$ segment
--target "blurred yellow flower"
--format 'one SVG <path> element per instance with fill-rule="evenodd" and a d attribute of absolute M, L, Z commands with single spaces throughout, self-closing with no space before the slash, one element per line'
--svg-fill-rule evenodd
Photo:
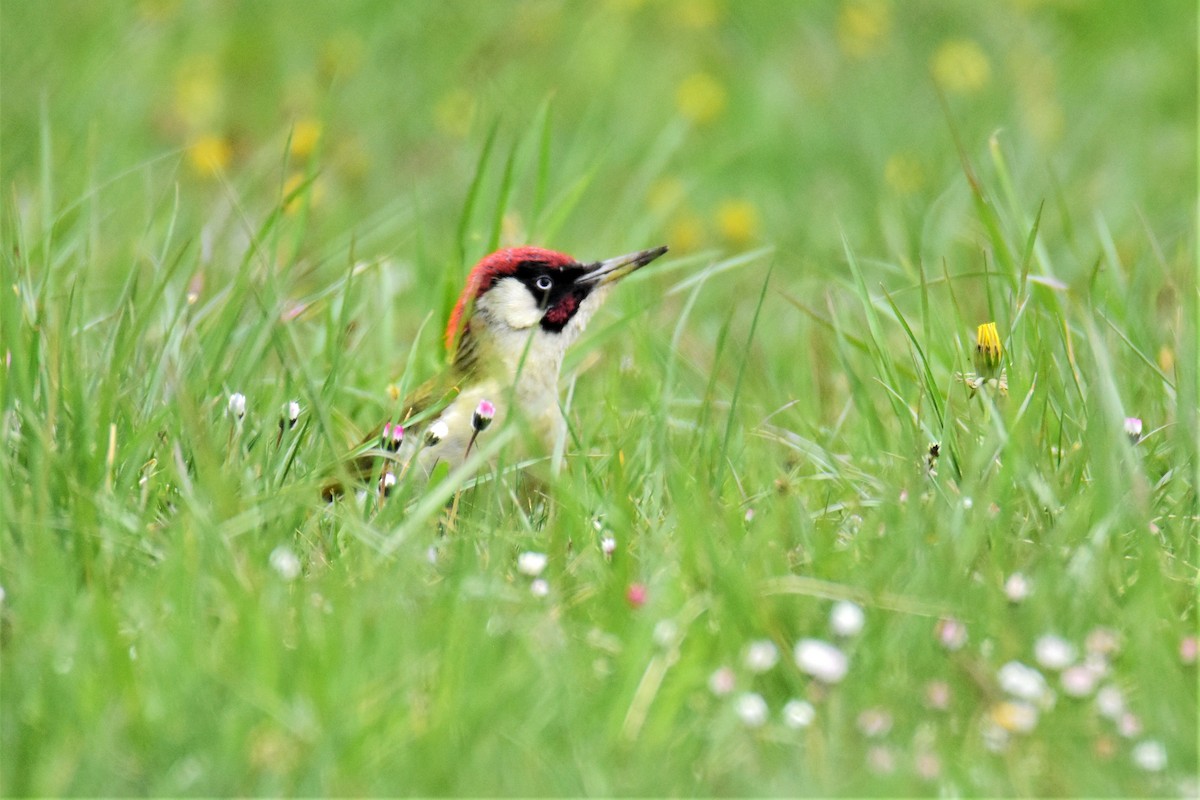
<path fill-rule="evenodd" d="M 684 200 L 685 186 L 680 179 L 673 177 L 664 177 L 655 181 L 649 188 L 647 199 L 647 205 L 650 211 L 657 214 L 666 214 L 674 210 Z"/>
<path fill-rule="evenodd" d="M 451 91 L 438 102 L 434 110 L 434 119 L 435 125 L 439 132 L 455 138 L 465 138 L 469 133 L 475 112 L 476 104 L 475 99 L 471 93 L 464 89 L 459 88 Z"/>
<path fill-rule="evenodd" d="M 838 44 L 845 54 L 858 58 L 863 58 L 879 50 L 891 29 L 891 7 L 887 0 L 848 0 L 843 3 L 838 15 L 836 31 Z"/>
<path fill-rule="evenodd" d="M 318 205 L 324 197 L 324 182 L 319 179 L 315 179 L 302 190 L 301 189 L 308 176 L 303 173 L 296 172 L 291 174 L 285 182 L 282 192 L 283 212 L 288 215 L 293 215 L 303 208 L 304 199 L 307 194 L 310 208 Z"/>
<path fill-rule="evenodd" d="M 703 245 L 706 237 L 704 224 L 698 216 L 692 213 L 684 213 L 677 217 L 667 230 L 667 241 L 672 251 L 678 254 L 682 254 L 695 251 Z"/>
<path fill-rule="evenodd" d="M 756 239 L 759 231 L 759 217 L 757 209 L 749 200 L 730 200 L 722 203 L 718 208 L 716 214 L 717 227 L 723 237 L 731 243 L 737 245 L 745 245 Z"/>
<path fill-rule="evenodd" d="M 990 79 L 991 67 L 987 56 L 975 41 L 967 39 L 956 39 L 943 42 L 934 53 L 930 63 L 930 68 L 937 83 L 948 92 L 969 93 L 982 89 Z"/>
<path fill-rule="evenodd" d="M 1159 351 L 1157 359 L 1160 369 L 1165 373 L 1170 375 L 1174 372 L 1175 362 L 1175 357 L 1173 349 L 1168 345 L 1164 344 Z"/>
<path fill-rule="evenodd" d="M 176 74 L 174 86 L 174 112 L 188 127 L 194 130 L 213 126 L 223 109 L 224 100 L 219 83 L 217 68 L 212 59 L 206 56 L 187 58 L 180 66 Z"/>
<path fill-rule="evenodd" d="M 671 17 L 678 21 L 683 27 L 699 30 L 711 28 L 719 19 L 723 8 L 714 0 L 678 0 L 672 7 Z"/>
<path fill-rule="evenodd" d="M 726 89 L 710 74 L 699 72 L 685 78 L 678 88 L 676 94 L 677 108 L 685 118 L 695 123 L 704 124 L 713 121 L 724 111 L 727 101 Z"/>
<path fill-rule="evenodd" d="M 915 193 L 923 187 L 925 180 L 924 172 L 920 163 L 915 157 L 907 154 L 894 154 L 888 158 L 884 168 L 884 179 L 888 186 L 897 194 L 904 195 Z"/>
<path fill-rule="evenodd" d="M 232 156 L 232 148 L 227 139 L 213 134 L 208 134 L 199 137 L 190 144 L 187 150 L 187 158 L 193 170 L 202 177 L 211 177 L 225 170 L 229 166 Z"/>
<path fill-rule="evenodd" d="M 296 122 L 291 133 L 290 152 L 293 157 L 303 159 L 311 155 L 320 139 L 322 132 L 321 123 L 310 118 L 305 118 Z"/>

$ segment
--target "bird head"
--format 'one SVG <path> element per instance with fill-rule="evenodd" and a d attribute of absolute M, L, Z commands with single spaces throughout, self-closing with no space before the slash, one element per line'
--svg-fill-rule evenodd
<path fill-rule="evenodd" d="M 609 288 L 621 278 L 649 263 L 668 250 L 663 246 L 593 263 L 582 263 L 567 254 L 535 247 L 525 247 L 502 249 L 485 256 L 471 271 L 449 321 L 445 336 L 447 348 L 452 352 L 461 354 L 468 341 L 482 337 L 498 345 L 518 334 L 523 341 L 532 335 L 560 354 L 578 335 L 601 303 Z"/>

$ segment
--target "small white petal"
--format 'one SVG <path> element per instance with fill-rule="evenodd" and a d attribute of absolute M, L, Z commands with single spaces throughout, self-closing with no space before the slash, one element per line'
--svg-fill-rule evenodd
<path fill-rule="evenodd" d="M 814 720 L 816 715 L 814 707 L 806 701 L 800 700 L 791 700 L 783 707 L 783 715 L 784 723 L 790 728 L 796 729 L 808 727 Z"/>
<path fill-rule="evenodd" d="M 1031 701 L 1041 701 L 1047 697 L 1049 690 L 1044 677 L 1038 670 L 1016 661 L 1010 661 L 1001 667 L 998 673 L 998 680 L 1003 691 L 1012 696 L 1021 699 Z"/>
<path fill-rule="evenodd" d="M 1048 634 L 1039 637 L 1035 644 L 1035 659 L 1043 668 L 1059 672 L 1074 663 L 1077 655 L 1076 649 L 1071 643 L 1059 636 Z"/>
<path fill-rule="evenodd" d="M 1114 721 L 1120 718 L 1125 712 L 1125 703 L 1123 694 L 1120 689 L 1112 685 L 1107 685 L 1098 690 L 1095 701 L 1098 713 L 1102 716 Z"/>
<path fill-rule="evenodd" d="M 846 654 L 835 646 L 822 640 L 806 638 L 799 641 L 795 648 L 794 656 L 798 667 L 807 674 L 827 684 L 839 683 L 845 676 L 849 665 Z"/>
<path fill-rule="evenodd" d="M 539 598 L 547 596 L 549 592 L 549 586 L 547 581 L 541 578 L 537 578 L 530 583 L 530 590 L 532 595 Z"/>
<path fill-rule="evenodd" d="M 1086 697 L 1094 691 L 1098 678 L 1096 674 L 1085 665 L 1074 665 L 1064 670 L 1061 674 L 1060 678 L 1063 691 L 1066 695 L 1073 697 Z"/>
<path fill-rule="evenodd" d="M 1019 603 L 1026 599 L 1031 592 L 1032 587 L 1028 579 L 1021 573 L 1017 572 L 1009 576 L 1005 583 L 1004 588 L 1005 593 L 1009 601 L 1013 603 Z"/>
<path fill-rule="evenodd" d="M 228 411 L 234 416 L 239 419 L 244 417 L 246 410 L 246 397 L 241 393 L 234 392 L 228 397 Z"/>
<path fill-rule="evenodd" d="M 1145 771 L 1156 772 L 1162 771 L 1167 766 L 1167 753 L 1163 744 L 1155 740 L 1146 740 L 1138 743 L 1133 749 L 1132 757 L 1136 765 Z"/>
<path fill-rule="evenodd" d="M 426 440 L 427 446 L 432 446 L 446 439 L 449 434 L 449 429 L 447 424 L 443 419 L 438 419 L 429 426 L 426 435 Z"/>
<path fill-rule="evenodd" d="M 617 544 L 615 538 L 611 536 L 603 536 L 600 543 L 602 552 L 606 556 L 611 556 L 615 551 Z"/>
<path fill-rule="evenodd" d="M 778 648 L 771 640 L 757 640 L 750 643 L 745 653 L 744 664 L 749 671 L 755 673 L 763 673 L 773 668 L 778 661 Z"/>
<path fill-rule="evenodd" d="M 521 553 L 518 557 L 517 566 L 520 573 L 534 577 L 540 575 L 547 565 L 548 557 L 543 553 L 531 551 L 527 551 Z"/>
<path fill-rule="evenodd" d="M 835 634 L 842 637 L 852 637 L 861 632 L 865 622 L 865 615 L 863 609 L 853 602 L 844 600 L 836 603 L 831 610 L 830 625 Z"/>
<path fill-rule="evenodd" d="M 761 727 L 767 720 L 769 713 L 767 702 L 757 693 L 747 692 L 738 696 L 735 705 L 735 711 L 744 724 L 753 728 Z"/>
<path fill-rule="evenodd" d="M 301 564 L 298 557 L 291 548 L 286 545 L 280 545 L 273 550 L 269 557 L 269 563 L 272 569 L 285 581 L 291 581 L 299 576 L 301 569 Z"/>
<path fill-rule="evenodd" d="M 709 689 L 714 695 L 721 696 L 727 695 L 734 689 L 736 678 L 732 669 L 726 666 L 723 666 L 714 671 L 711 675 L 708 682 Z"/>

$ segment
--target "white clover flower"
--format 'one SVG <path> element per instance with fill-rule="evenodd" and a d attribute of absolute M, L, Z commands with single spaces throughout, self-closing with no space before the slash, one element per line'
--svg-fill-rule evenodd
<path fill-rule="evenodd" d="M 843 600 L 835 603 L 831 611 L 830 622 L 831 628 L 837 636 L 849 638 L 858 635 L 863 628 L 865 621 L 865 614 L 861 607 L 851 601 Z"/>
<path fill-rule="evenodd" d="M 722 666 L 713 672 L 710 676 L 708 682 L 708 686 L 711 692 L 717 696 L 723 696 L 732 692 L 735 686 L 736 677 L 732 669 L 727 666 Z"/>
<path fill-rule="evenodd" d="M 1046 669 L 1057 671 L 1061 671 L 1075 662 L 1077 655 L 1076 648 L 1069 642 L 1061 637 L 1051 634 L 1047 634 L 1038 638 L 1035 644 L 1035 658 L 1039 665 Z"/>
<path fill-rule="evenodd" d="M 814 707 L 808 701 L 794 699 L 785 704 L 782 711 L 784 724 L 789 728 L 798 729 L 807 727 L 814 721 L 816 714 Z"/>
<path fill-rule="evenodd" d="M 539 552 L 527 551 L 522 553 L 518 556 L 517 567 L 519 572 L 528 576 L 536 577 L 542 573 L 546 566 L 548 561 L 547 555 Z"/>
<path fill-rule="evenodd" d="M 1034 702 L 1041 702 L 1049 695 L 1049 689 L 1044 677 L 1038 670 L 1016 661 L 1010 661 L 1002 666 L 998 673 L 998 678 L 1002 691 L 1016 698 Z"/>
<path fill-rule="evenodd" d="M 279 545 L 269 555 L 269 566 L 284 580 L 290 582 L 299 576 L 301 569 L 301 562 L 293 550 L 288 545 Z"/>
<path fill-rule="evenodd" d="M 1027 598 L 1033 589 L 1030 582 L 1021 572 L 1016 572 L 1009 576 L 1005 583 L 1004 588 L 1005 594 L 1009 601 L 1015 604 L 1021 602 Z"/>
<path fill-rule="evenodd" d="M 746 726 L 753 728 L 761 727 L 766 721 L 769 715 L 769 710 L 766 702 L 758 693 L 746 692 L 738 696 L 734 706 L 736 714 Z"/>
<path fill-rule="evenodd" d="M 807 638 L 799 641 L 795 647 L 794 656 L 797 666 L 807 674 L 826 684 L 834 684 L 840 682 L 845 676 L 848 670 L 848 658 L 844 652 L 834 645 L 822 640 Z"/>
<path fill-rule="evenodd" d="M 549 584 L 545 579 L 537 578 L 532 581 L 530 585 L 530 591 L 533 596 L 539 598 L 546 597 L 549 592 Z"/>
<path fill-rule="evenodd" d="M 1132 757 L 1135 764 L 1144 771 L 1153 772 L 1163 771 L 1167 764 L 1167 753 L 1163 744 L 1155 740 L 1144 740 L 1136 745 L 1132 751 Z"/>
<path fill-rule="evenodd" d="M 607 557 L 611 557 L 615 551 L 617 544 L 615 539 L 612 535 L 608 535 L 601 538 L 600 545 L 603 554 Z"/>
<path fill-rule="evenodd" d="M 755 673 L 762 673 L 768 671 L 774 667 L 778 661 L 779 655 L 777 646 L 770 640 L 762 639 L 753 641 L 748 646 L 744 658 L 744 664 L 749 671 Z"/>
<path fill-rule="evenodd" d="M 246 411 L 246 398 L 244 394 L 236 392 L 229 395 L 227 408 L 229 413 L 240 421 L 245 415 Z"/>

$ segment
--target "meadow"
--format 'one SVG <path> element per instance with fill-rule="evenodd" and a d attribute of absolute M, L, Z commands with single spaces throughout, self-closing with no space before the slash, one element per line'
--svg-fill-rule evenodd
<path fill-rule="evenodd" d="M 0 12 L 0 790 L 2 795 L 680 795 L 1197 796 L 1197 566 L 1199 562 L 1196 5 L 1188 2 L 723 2 L 242 2 L 9 2 Z M 591 261 L 666 243 L 669 255 L 623 282 L 567 359 L 561 391 L 570 431 L 564 468 L 534 493 L 502 448 L 520 426 L 487 432 L 480 447 L 496 464 L 385 502 L 322 502 L 319 489 L 351 446 L 447 360 L 440 334 L 468 268 L 498 245 L 541 244 Z"/>

